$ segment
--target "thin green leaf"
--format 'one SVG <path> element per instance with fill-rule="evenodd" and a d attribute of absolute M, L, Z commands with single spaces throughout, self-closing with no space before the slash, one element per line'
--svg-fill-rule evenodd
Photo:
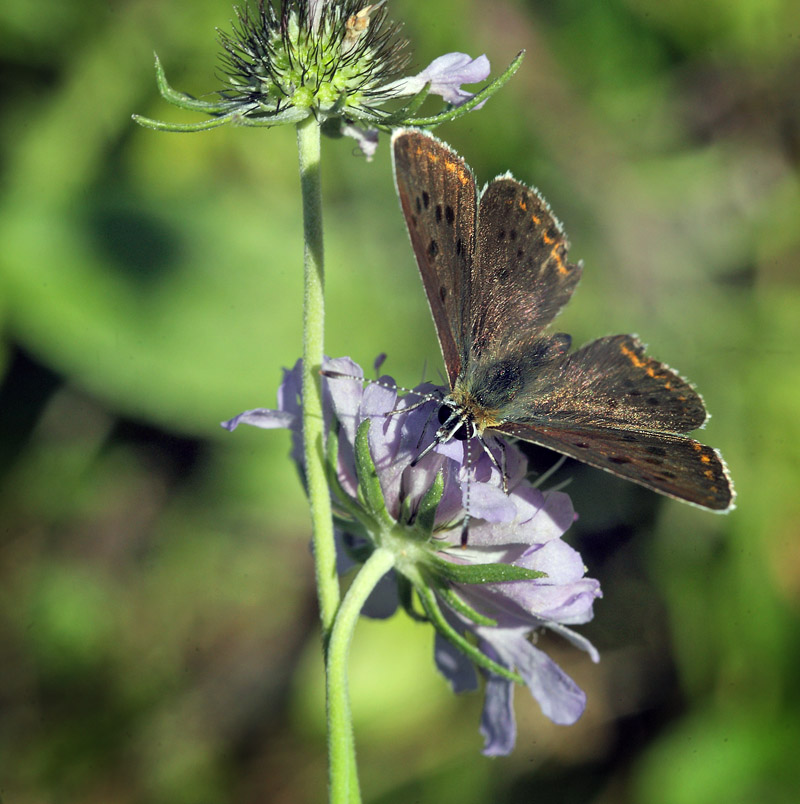
<path fill-rule="evenodd" d="M 354 520 L 359 521 L 363 513 L 341 485 L 338 475 L 338 437 L 340 426 L 338 420 L 334 419 L 327 436 L 326 444 L 325 467 L 329 485 L 336 501 Z"/>
<path fill-rule="evenodd" d="M 490 626 L 497 626 L 497 621 L 493 619 L 481 614 L 465 602 L 452 588 L 446 587 L 442 587 L 436 591 L 451 608 L 479 625 Z"/>
<path fill-rule="evenodd" d="M 156 54 L 155 61 L 157 84 L 161 96 L 170 103 L 183 109 L 211 114 L 222 114 L 229 108 L 224 102 L 216 101 L 203 101 L 173 89 L 168 82 L 162 64 Z"/>
<path fill-rule="evenodd" d="M 142 126 L 153 130 L 169 132 L 186 133 L 204 131 L 219 127 L 233 121 L 237 113 L 231 113 L 221 117 L 214 118 L 196 123 L 171 123 L 153 120 L 139 115 L 133 115 L 132 117 L 135 122 Z"/>
<path fill-rule="evenodd" d="M 234 115 L 233 124 L 237 125 L 253 127 L 270 127 L 287 124 L 294 124 L 299 122 L 309 116 L 310 112 L 306 109 L 299 109 L 296 107 L 291 107 L 282 112 L 260 116 L 253 116 L 239 112 Z"/>
<path fill-rule="evenodd" d="M 455 583 L 474 584 L 495 583 L 538 579 L 547 577 L 547 573 L 501 563 L 475 564 L 458 564 L 433 556 L 427 569 L 439 578 Z"/>
<path fill-rule="evenodd" d="M 524 683 L 522 677 L 490 659 L 475 646 L 455 630 L 446 620 L 440 609 L 434 591 L 428 587 L 417 590 L 424 609 L 429 618 L 438 631 L 447 639 L 470 658 L 475 664 L 497 675 L 517 683 Z"/>
<path fill-rule="evenodd" d="M 420 622 L 429 622 L 428 618 L 423 614 L 418 613 L 415 609 L 413 603 L 413 587 L 410 581 L 400 573 L 396 573 L 399 602 L 408 615 L 414 620 Z"/>
<path fill-rule="evenodd" d="M 442 497 L 444 486 L 443 472 L 439 471 L 436 475 L 433 483 L 421 499 L 418 508 L 416 520 L 417 526 L 424 532 L 430 535 L 433 531 L 437 509 Z"/>
<path fill-rule="evenodd" d="M 401 107 L 390 113 L 381 121 L 385 124 L 390 126 L 403 125 L 408 118 L 417 112 L 429 95 L 431 83 L 427 82 L 421 90 L 410 98 L 408 102 Z"/>
<path fill-rule="evenodd" d="M 369 433 L 370 419 L 365 419 L 358 428 L 355 440 L 355 456 L 356 470 L 359 486 L 359 492 L 368 510 L 380 521 L 390 527 L 396 524 L 387 510 L 380 482 L 371 454 L 369 446 Z"/>

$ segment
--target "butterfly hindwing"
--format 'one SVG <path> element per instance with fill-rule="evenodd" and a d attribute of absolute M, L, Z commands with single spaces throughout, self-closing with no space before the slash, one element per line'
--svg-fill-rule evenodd
<path fill-rule="evenodd" d="M 497 429 L 504 433 L 554 450 L 583 462 L 644 486 L 662 494 L 720 512 L 730 510 L 733 506 L 734 495 L 726 465 L 717 451 L 687 437 L 668 433 L 644 432 L 588 426 L 568 425 L 508 423 Z"/>
<path fill-rule="evenodd" d="M 531 370 L 520 384 L 522 388 L 508 403 L 502 413 L 504 419 L 523 422 L 545 421 L 568 425 L 597 426 L 679 434 L 691 432 L 702 426 L 707 417 L 702 399 L 690 384 L 667 366 L 647 356 L 641 343 L 633 335 L 618 335 L 598 339 L 569 354 L 564 355 Z"/>
<path fill-rule="evenodd" d="M 461 371 L 468 343 L 467 323 L 475 245 L 477 193 L 473 174 L 462 158 L 430 135 L 414 130 L 401 130 L 393 136 L 393 145 L 396 186 L 417 262 L 437 331 L 451 387 Z"/>

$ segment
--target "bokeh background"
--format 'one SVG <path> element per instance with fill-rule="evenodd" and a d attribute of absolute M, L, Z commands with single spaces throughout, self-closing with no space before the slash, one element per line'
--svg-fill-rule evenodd
<path fill-rule="evenodd" d="M 293 130 L 222 129 L 202 134 L 161 134 L 136 127 L 131 112 L 172 120 L 198 119 L 167 106 L 155 91 L 152 53 L 157 50 L 173 86 L 198 95 L 218 88 L 215 27 L 229 30 L 229 0 L 6 2 L 0 6 L 0 377 L 0 797 L 9 804 L 117 802 L 121 804 L 241 804 L 324 801 L 325 753 L 321 670 L 306 507 L 283 432 L 222 431 L 217 423 L 246 408 L 273 404 L 282 369 L 295 363 L 301 344 L 301 221 Z M 672 502 L 573 463 L 561 469 L 582 518 L 569 535 L 606 593 L 585 633 L 603 651 L 600 666 L 554 639 L 545 644 L 589 694 L 588 711 L 571 729 L 550 725 L 525 690 L 517 691 L 518 744 L 513 756 L 491 760 L 480 756 L 480 694 L 455 699 L 432 666 L 432 631 L 403 617 L 358 625 L 352 659 L 352 691 L 364 795 L 368 802 L 504 802 L 702 804 L 795 802 L 799 791 L 800 394 L 800 6 L 792 0 L 437 0 L 390 0 L 413 45 L 416 70 L 446 51 L 487 52 L 496 75 L 522 47 L 528 54 L 518 75 L 483 110 L 437 131 L 463 153 L 483 181 L 507 170 L 540 188 L 564 223 L 586 278 L 558 324 L 580 343 L 605 333 L 636 332 L 664 359 L 698 384 L 714 417 L 702 436 L 727 457 L 740 494 L 737 511 L 720 517 Z M 406 386 L 437 373 L 442 362 L 392 184 L 385 137 L 370 165 L 344 140 L 323 142 L 328 287 L 327 351 L 369 364 L 380 351 L 390 354 L 385 368 Z"/>

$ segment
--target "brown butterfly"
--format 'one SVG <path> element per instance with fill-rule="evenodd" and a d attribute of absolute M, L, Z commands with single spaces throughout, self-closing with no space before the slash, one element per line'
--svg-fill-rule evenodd
<path fill-rule="evenodd" d="M 725 464 L 717 451 L 684 435 L 703 426 L 708 417 L 702 399 L 689 383 L 665 365 L 645 355 L 642 343 L 632 334 L 600 338 L 571 353 L 569 334 L 542 334 L 570 298 L 580 278 L 583 265 L 567 261 L 568 241 L 541 195 L 507 175 L 496 179 L 479 195 L 473 173 L 461 157 L 434 137 L 417 130 L 400 130 L 392 137 L 396 186 L 440 342 L 450 386 L 439 411 L 440 426 L 432 446 L 452 439 L 481 438 L 487 430 L 541 445 L 671 497 L 722 513 L 733 508 L 734 492 Z"/>

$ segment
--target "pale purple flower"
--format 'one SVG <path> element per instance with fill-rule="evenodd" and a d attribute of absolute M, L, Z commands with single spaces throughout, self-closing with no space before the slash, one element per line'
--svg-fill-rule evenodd
<path fill-rule="evenodd" d="M 340 130 L 341 134 L 355 139 L 362 154 L 366 157 L 366 161 L 371 162 L 377 150 L 379 137 L 379 133 L 378 129 L 372 128 L 362 128 L 351 123 L 342 123 Z"/>
<path fill-rule="evenodd" d="M 431 554 L 452 564 L 511 565 L 547 573 L 543 578 L 487 583 L 459 583 L 448 581 L 431 587 L 452 633 L 472 635 L 479 651 L 498 665 L 520 675 L 546 716 L 559 725 L 575 723 L 585 708 L 585 696 L 570 677 L 542 651 L 530 642 L 531 633 L 545 628 L 556 632 L 598 661 L 598 653 L 588 641 L 567 627 L 591 620 L 593 601 L 601 595 L 598 581 L 586 577 L 581 556 L 561 538 L 576 517 L 567 494 L 541 491 L 525 480 L 525 459 L 513 445 L 506 445 L 508 494 L 504 493 L 497 468 L 485 454 L 472 454 L 472 466 L 465 467 L 465 444 L 454 441 L 437 447 L 412 468 L 411 462 L 430 441 L 438 424 L 434 398 L 413 410 L 386 415 L 391 411 L 403 411 L 420 401 L 414 393 L 398 398 L 391 376 L 363 385 L 361 367 L 346 358 L 325 361 L 324 368 L 356 379 L 323 377 L 323 405 L 327 429 L 336 418 L 339 424 L 336 472 L 342 493 L 357 501 L 358 480 L 353 446 L 360 423 L 369 418 L 369 446 L 388 511 L 399 523 L 411 519 L 440 471 L 444 486 L 427 546 Z M 513 681 L 476 664 L 438 629 L 435 646 L 435 662 L 456 693 L 478 688 L 479 672 L 485 676 L 485 698 L 481 727 L 486 755 L 508 754 L 514 746 L 516 730 L 513 708 Z M 278 410 L 258 409 L 245 412 L 222 425 L 231 431 L 241 422 L 263 428 L 288 428 L 292 433 L 292 457 L 302 469 L 301 392 L 301 362 L 285 374 L 278 396 Z M 370 616 L 387 617 L 396 611 L 401 570 L 393 570 L 381 581 L 363 611 Z M 369 548 L 369 536 L 338 531 L 341 572 L 353 566 L 359 548 Z M 481 625 L 451 605 L 450 594 L 497 625 Z M 461 526 L 468 500 L 470 519 L 468 546 L 461 548 Z M 415 389 L 420 394 L 437 394 L 436 387 L 426 384 Z M 340 504 L 333 494 L 334 509 Z"/>
<path fill-rule="evenodd" d="M 459 106 L 474 97 L 474 93 L 462 89 L 461 84 L 472 84 L 485 80 L 490 72 L 490 63 L 485 54 L 474 59 L 466 53 L 453 52 L 436 58 L 423 70 L 415 76 L 404 78 L 391 85 L 395 92 L 400 95 L 412 95 L 421 91 L 426 84 L 430 83 L 430 93 L 439 95 L 447 102 L 455 106 Z"/>

